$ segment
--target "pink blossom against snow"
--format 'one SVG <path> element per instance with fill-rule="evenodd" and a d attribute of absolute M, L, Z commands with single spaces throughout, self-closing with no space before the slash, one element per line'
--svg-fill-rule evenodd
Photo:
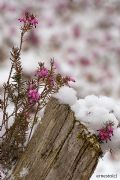
<path fill-rule="evenodd" d="M 49 72 L 47 68 L 43 67 L 42 67 L 36 72 L 38 73 L 36 73 L 39 78 L 44 78 L 48 76 Z"/>
<path fill-rule="evenodd" d="M 116 150 L 114 149 L 119 149 L 120 143 L 119 138 L 120 130 L 119 126 L 120 122 L 120 113 L 119 108 L 120 110 L 120 105 L 119 101 L 113 99 L 109 97 L 101 96 L 90 95 L 88 96 L 87 96 L 83 99 L 77 99 L 77 101 L 71 107 L 72 110 L 75 114 L 76 119 L 80 121 L 82 123 L 88 128 L 91 133 L 96 135 L 102 144 L 101 143 L 101 148 L 103 151 L 104 152 L 111 150 L 109 149 Z M 71 98 L 73 97 L 69 97 L 69 93 L 67 98 Z"/>
<path fill-rule="evenodd" d="M 37 19 L 33 14 L 25 13 L 25 17 L 22 17 L 18 19 L 18 20 L 26 25 L 31 26 L 37 27 L 35 26 L 38 24 L 38 20 Z"/>
<path fill-rule="evenodd" d="M 30 87 L 28 91 L 28 98 L 30 102 L 31 103 L 35 103 L 39 101 L 41 96 L 37 89 L 32 87 Z"/>
<path fill-rule="evenodd" d="M 108 140 L 112 141 L 111 140 L 112 135 L 113 137 L 113 124 L 112 123 L 108 123 L 107 125 L 106 123 L 106 126 L 98 130 L 98 137 L 101 142 L 106 142 L 106 144 Z"/>

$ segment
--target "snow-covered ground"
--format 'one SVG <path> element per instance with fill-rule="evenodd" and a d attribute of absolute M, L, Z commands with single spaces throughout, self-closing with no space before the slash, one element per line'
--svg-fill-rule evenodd
<path fill-rule="evenodd" d="M 92 111 L 94 116 L 95 125 L 93 121 L 92 127 L 96 125 L 96 119 L 97 115 L 93 113 L 101 113 L 101 114 L 108 113 L 105 117 L 101 118 L 97 124 L 99 126 L 103 119 L 113 120 L 116 126 L 119 124 L 120 120 L 119 105 L 120 107 L 120 0 L 60 0 L 62 1 L 52 0 L 1 0 L 0 3 L 0 57 L 0 88 L 6 80 L 9 72 L 10 64 L 9 60 L 10 54 L 9 52 L 14 43 L 16 46 L 19 42 L 20 32 L 20 24 L 17 19 L 27 10 L 35 13 L 39 20 L 39 26 L 26 37 L 22 54 L 21 56 L 25 74 L 30 74 L 34 71 L 39 61 L 44 61 L 47 65 L 51 57 L 54 58 L 58 65 L 58 69 L 64 74 L 68 74 L 74 78 L 76 82 L 71 84 L 72 89 L 70 93 L 73 94 L 69 98 L 69 102 L 73 109 L 76 110 L 75 105 L 76 100 L 76 107 L 82 107 L 80 113 L 76 113 L 77 118 L 86 119 L 85 112 Z M 120 180 L 120 163 L 119 146 L 116 153 L 111 155 L 108 151 L 100 161 L 91 179 L 91 180 L 106 179 L 103 177 L 95 176 L 98 175 L 117 175 L 116 179 Z M 112 147 L 116 149 L 116 140 L 113 135 Z M 104 96 L 112 97 L 106 100 Z M 109 177 L 110 179 L 115 179 L 115 177 Z M 104 97 L 101 101 L 100 96 Z M 64 97 L 64 101 L 68 101 Z M 117 146 L 120 141 L 118 139 Z M 94 96 L 87 96 L 89 95 L 96 95 Z M 93 131 L 95 129 L 90 127 Z M 89 117 L 93 119 L 93 116 Z"/>

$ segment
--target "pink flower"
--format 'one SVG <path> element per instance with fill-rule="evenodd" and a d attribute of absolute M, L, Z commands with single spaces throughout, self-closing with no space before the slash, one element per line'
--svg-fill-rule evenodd
<path fill-rule="evenodd" d="M 38 24 L 38 20 L 34 17 L 35 18 L 30 18 L 32 19 L 28 21 L 34 26 L 36 26 Z"/>
<path fill-rule="evenodd" d="M 26 23 L 26 19 L 24 18 L 19 18 L 18 20 L 21 22 Z"/>
<path fill-rule="evenodd" d="M 41 96 L 38 91 L 37 89 L 30 87 L 28 91 L 28 98 L 30 102 L 31 103 L 35 103 L 39 101 Z"/>
<path fill-rule="evenodd" d="M 113 135 L 113 124 L 112 123 L 108 123 L 107 125 L 106 123 L 106 127 L 102 128 L 96 131 L 98 131 L 98 137 L 101 142 L 107 141 L 106 142 L 109 140 L 111 140 L 111 138 Z"/>
<path fill-rule="evenodd" d="M 109 133 L 107 133 L 107 131 L 103 128 L 104 129 L 100 129 L 99 132 L 98 136 L 101 141 L 108 141 L 106 140 L 110 139 Z"/>
<path fill-rule="evenodd" d="M 19 21 L 24 23 L 25 25 L 37 27 L 35 26 L 38 24 L 38 20 L 37 19 L 33 14 L 25 13 L 25 17 L 20 18 L 18 19 Z"/>
<path fill-rule="evenodd" d="M 47 77 L 48 75 L 48 69 L 44 67 L 43 67 L 41 68 L 37 71 L 37 73 L 38 77 L 43 78 Z"/>

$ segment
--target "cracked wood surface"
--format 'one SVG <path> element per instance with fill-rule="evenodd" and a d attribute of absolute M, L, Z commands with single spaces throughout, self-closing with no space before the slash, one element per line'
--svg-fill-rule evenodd
<path fill-rule="evenodd" d="M 99 156 L 101 155 L 101 150 L 98 142 L 97 141 L 95 136 L 90 136 L 90 135 L 85 126 L 76 121 L 73 113 L 68 105 L 63 105 L 58 103 L 57 99 L 52 98 L 49 102 L 46 108 L 44 116 L 42 120 L 42 124 L 39 125 L 32 138 L 26 150 L 23 154 L 15 168 L 13 172 L 13 176 L 15 180 L 21 180 L 19 179 L 26 180 L 89 180 L 97 164 Z M 20 172 L 22 172 L 23 168 L 28 168 L 28 174 L 24 177 L 20 178 Z"/>

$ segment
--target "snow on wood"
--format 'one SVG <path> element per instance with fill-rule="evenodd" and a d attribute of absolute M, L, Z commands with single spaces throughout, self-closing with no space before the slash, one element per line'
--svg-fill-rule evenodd
<path fill-rule="evenodd" d="M 15 168 L 12 174 L 15 180 L 21 179 L 21 172 L 23 168 L 27 169 L 28 173 L 24 177 L 25 180 L 31 180 L 29 179 L 40 180 L 78 180 L 82 179 L 86 180 L 90 179 L 91 176 L 97 164 L 99 158 L 101 154 L 101 149 L 99 144 L 95 136 L 91 136 L 86 127 L 76 120 L 74 114 L 70 109 L 68 105 L 59 104 L 58 100 L 52 98 L 48 104 L 46 108 L 44 116 L 42 120 L 42 124 L 39 125 L 32 138 L 26 150 L 23 154 Z"/>

